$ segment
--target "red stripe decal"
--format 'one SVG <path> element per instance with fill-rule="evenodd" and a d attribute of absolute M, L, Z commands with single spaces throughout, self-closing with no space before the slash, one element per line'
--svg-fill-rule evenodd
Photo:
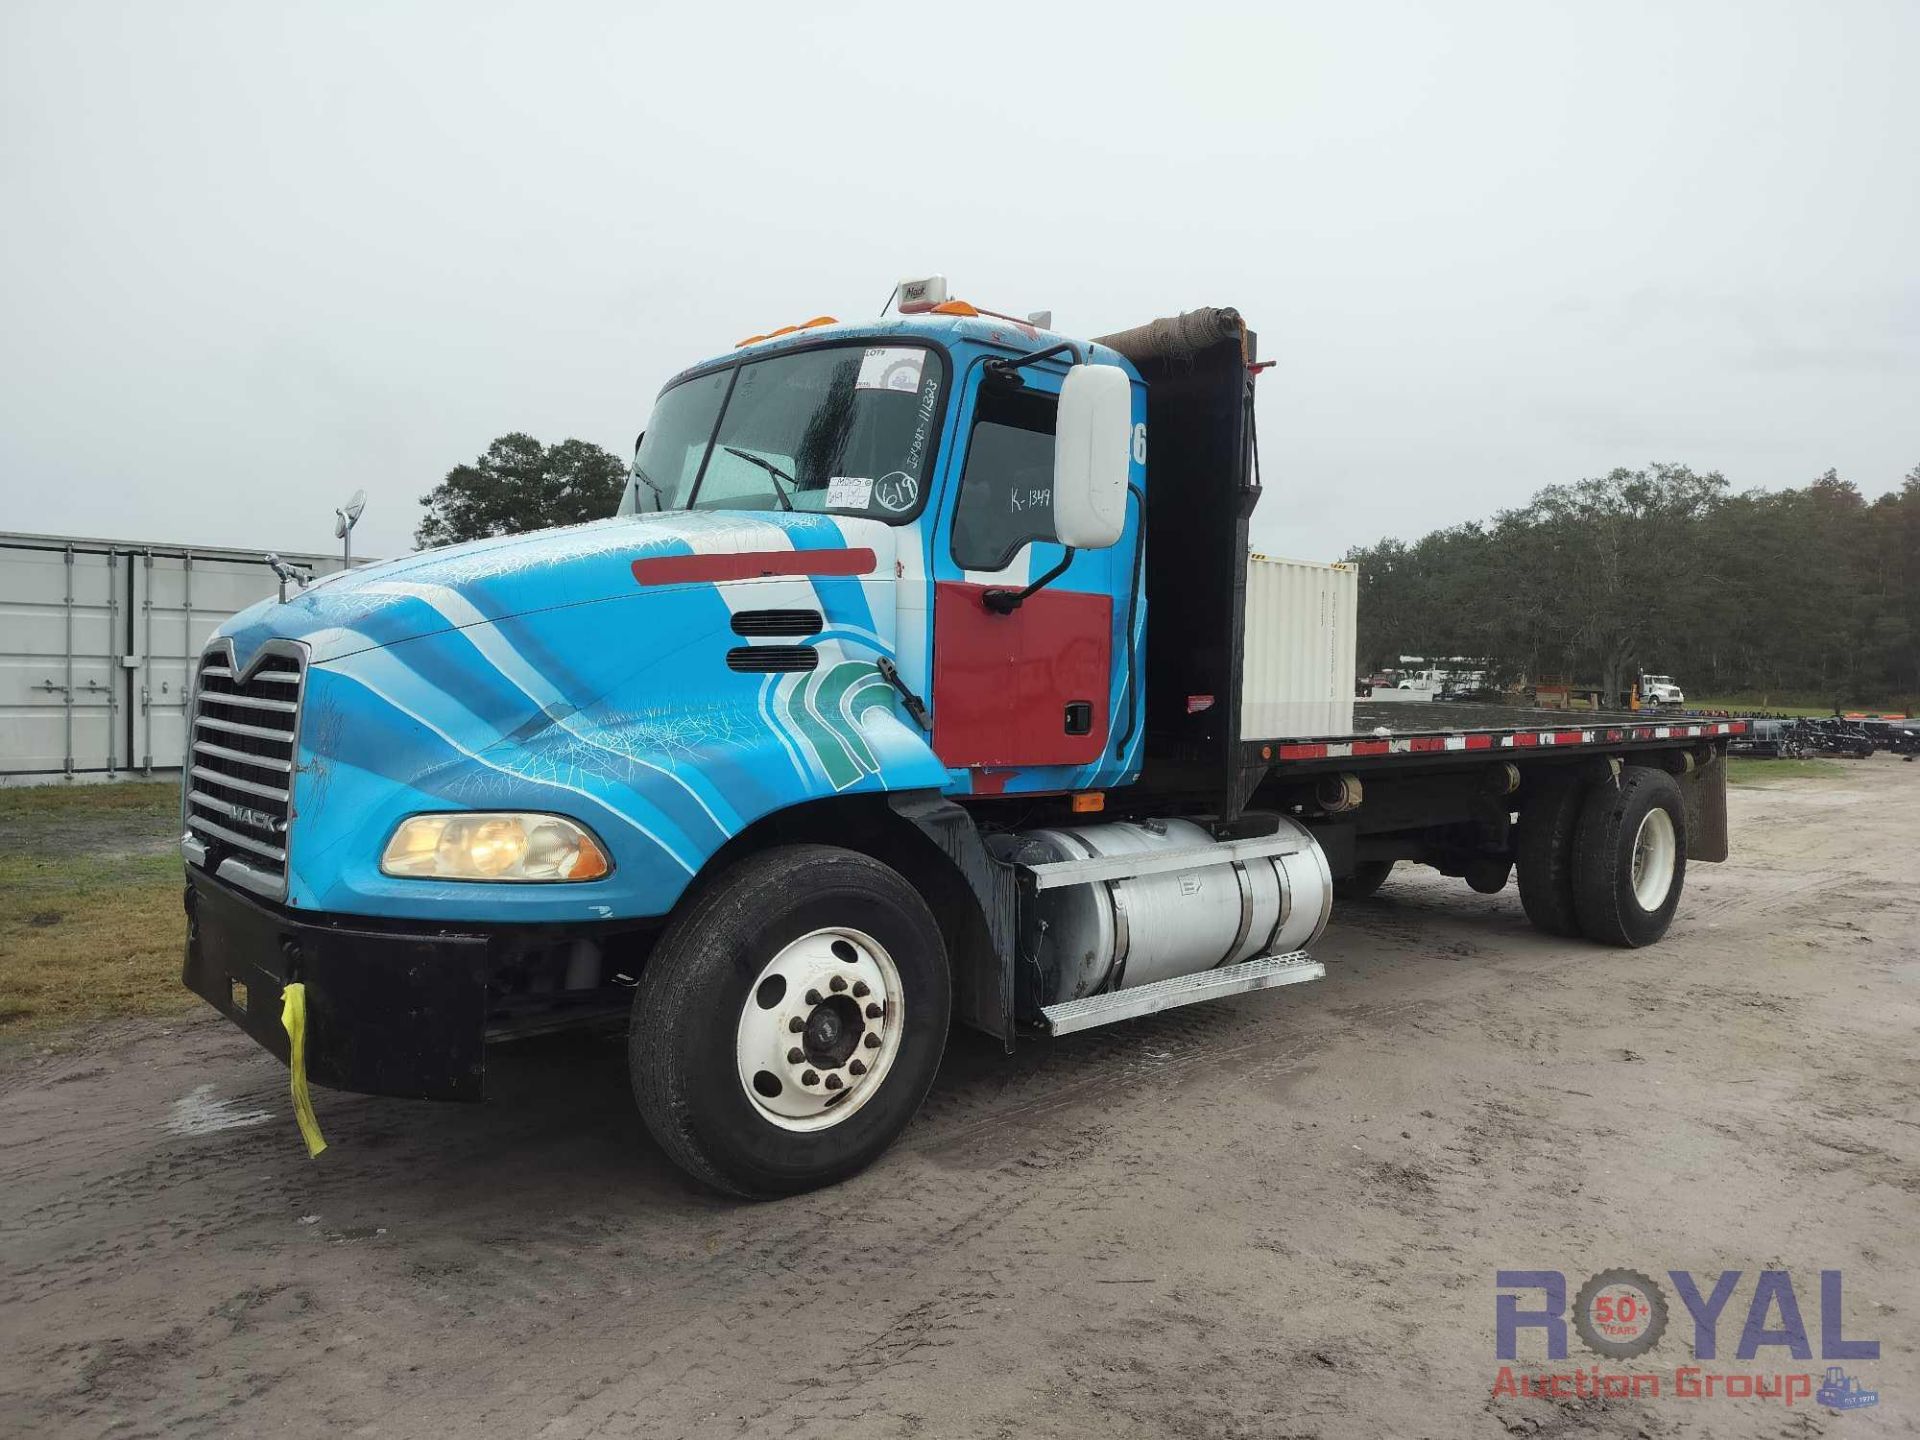
<path fill-rule="evenodd" d="M 1469 734 L 1465 737 L 1465 748 L 1471 750 L 1492 748 L 1494 743 L 1494 737 L 1490 735 Z"/>
<path fill-rule="evenodd" d="M 1409 748 L 1414 752 L 1444 751 L 1447 741 L 1445 736 L 1416 736 L 1411 738 Z"/>
<path fill-rule="evenodd" d="M 1737 721 L 1729 724 L 1725 727 L 1728 734 L 1741 734 L 1746 732 L 1747 728 L 1747 723 L 1743 721 Z"/>
<path fill-rule="evenodd" d="M 1640 740 L 1645 740 L 1653 738 L 1652 728 L 1647 727 L 1639 727 L 1634 730 L 1633 734 L 1635 739 Z"/>
<path fill-rule="evenodd" d="M 1326 744 L 1284 744 L 1279 747 L 1279 757 L 1284 760 L 1298 759 L 1325 758 L 1327 751 Z"/>
<path fill-rule="evenodd" d="M 1354 755 L 1374 755 L 1385 754 L 1389 752 L 1389 742 L 1385 740 L 1371 740 L 1367 741 L 1357 741 L 1352 744 L 1350 752 Z"/>
<path fill-rule="evenodd" d="M 871 548 L 861 548 L 802 551 L 770 551 L 701 555 L 648 557 L 631 562 L 634 579 L 643 586 L 709 583 L 781 576 L 852 576 L 872 574 L 877 560 Z"/>
<path fill-rule="evenodd" d="M 1513 736 L 1514 742 L 1517 746 L 1528 747 L 1538 746 L 1540 737 L 1537 732 L 1518 732 Z"/>
<path fill-rule="evenodd" d="M 1582 731 L 1563 731 L 1556 732 L 1554 738 L 1556 744 L 1579 744 L 1582 740 Z"/>
<path fill-rule="evenodd" d="M 1606 732 L 1606 740 L 1611 741 L 1619 741 L 1625 738 L 1625 732 L 1617 729 L 1611 729 Z"/>

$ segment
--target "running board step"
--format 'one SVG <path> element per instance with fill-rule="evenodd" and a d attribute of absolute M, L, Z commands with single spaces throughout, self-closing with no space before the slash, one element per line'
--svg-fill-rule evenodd
<path fill-rule="evenodd" d="M 1326 968 L 1303 952 L 1294 951 L 1041 1008 L 1047 1030 L 1054 1035 L 1062 1035 L 1204 1001 L 1323 978 Z"/>

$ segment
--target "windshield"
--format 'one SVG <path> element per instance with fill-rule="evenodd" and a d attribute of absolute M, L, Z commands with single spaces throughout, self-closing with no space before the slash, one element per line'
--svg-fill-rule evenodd
<path fill-rule="evenodd" d="M 670 388 L 659 398 L 639 449 L 619 513 L 722 509 L 825 511 L 902 522 L 918 514 L 928 485 L 946 364 L 937 352 L 920 346 L 849 344 L 778 355 L 694 377 Z"/>

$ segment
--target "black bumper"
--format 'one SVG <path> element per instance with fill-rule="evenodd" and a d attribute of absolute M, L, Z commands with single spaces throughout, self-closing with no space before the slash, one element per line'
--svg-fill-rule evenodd
<path fill-rule="evenodd" d="M 486 935 L 366 927 L 375 922 L 313 920 L 254 901 L 187 866 L 188 933 L 183 982 L 285 1063 L 289 1056 L 289 1038 L 281 1023 L 283 991 L 288 982 L 303 982 L 307 993 L 306 1060 L 310 1081 L 333 1089 L 410 1098 L 480 1100 L 483 1094 L 490 944 Z"/>

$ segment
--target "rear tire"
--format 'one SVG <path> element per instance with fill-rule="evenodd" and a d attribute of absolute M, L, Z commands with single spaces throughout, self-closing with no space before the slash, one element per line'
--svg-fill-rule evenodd
<path fill-rule="evenodd" d="M 1571 938 L 1582 934 L 1574 899 L 1574 839 L 1585 797 L 1584 787 L 1572 776 L 1547 778 L 1527 795 L 1520 812 L 1517 841 L 1517 867 L 1521 902 L 1531 924 L 1546 934 Z"/>
<path fill-rule="evenodd" d="M 649 1131 L 678 1165 L 717 1190 L 744 1197 L 771 1197 L 817 1188 L 850 1177 L 876 1159 L 911 1121 L 935 1075 L 949 1028 L 950 979 L 943 937 L 924 900 L 897 872 L 864 855 L 826 845 L 778 847 L 741 861 L 700 895 L 662 937 L 640 976 L 629 1034 L 629 1067 L 635 1098 Z"/>
<path fill-rule="evenodd" d="M 1368 898 L 1378 891 L 1392 872 L 1395 862 L 1388 860 L 1359 862 L 1351 875 L 1333 882 L 1333 893 L 1337 899 L 1350 901 Z"/>
<path fill-rule="evenodd" d="M 1685 810 L 1679 784 L 1667 772 L 1631 765 L 1622 771 L 1617 784 L 1597 784 L 1588 792 L 1574 840 L 1575 905 L 1582 932 L 1595 942 L 1625 947 L 1640 947 L 1656 943 L 1669 928 L 1684 886 L 1686 851 Z"/>

